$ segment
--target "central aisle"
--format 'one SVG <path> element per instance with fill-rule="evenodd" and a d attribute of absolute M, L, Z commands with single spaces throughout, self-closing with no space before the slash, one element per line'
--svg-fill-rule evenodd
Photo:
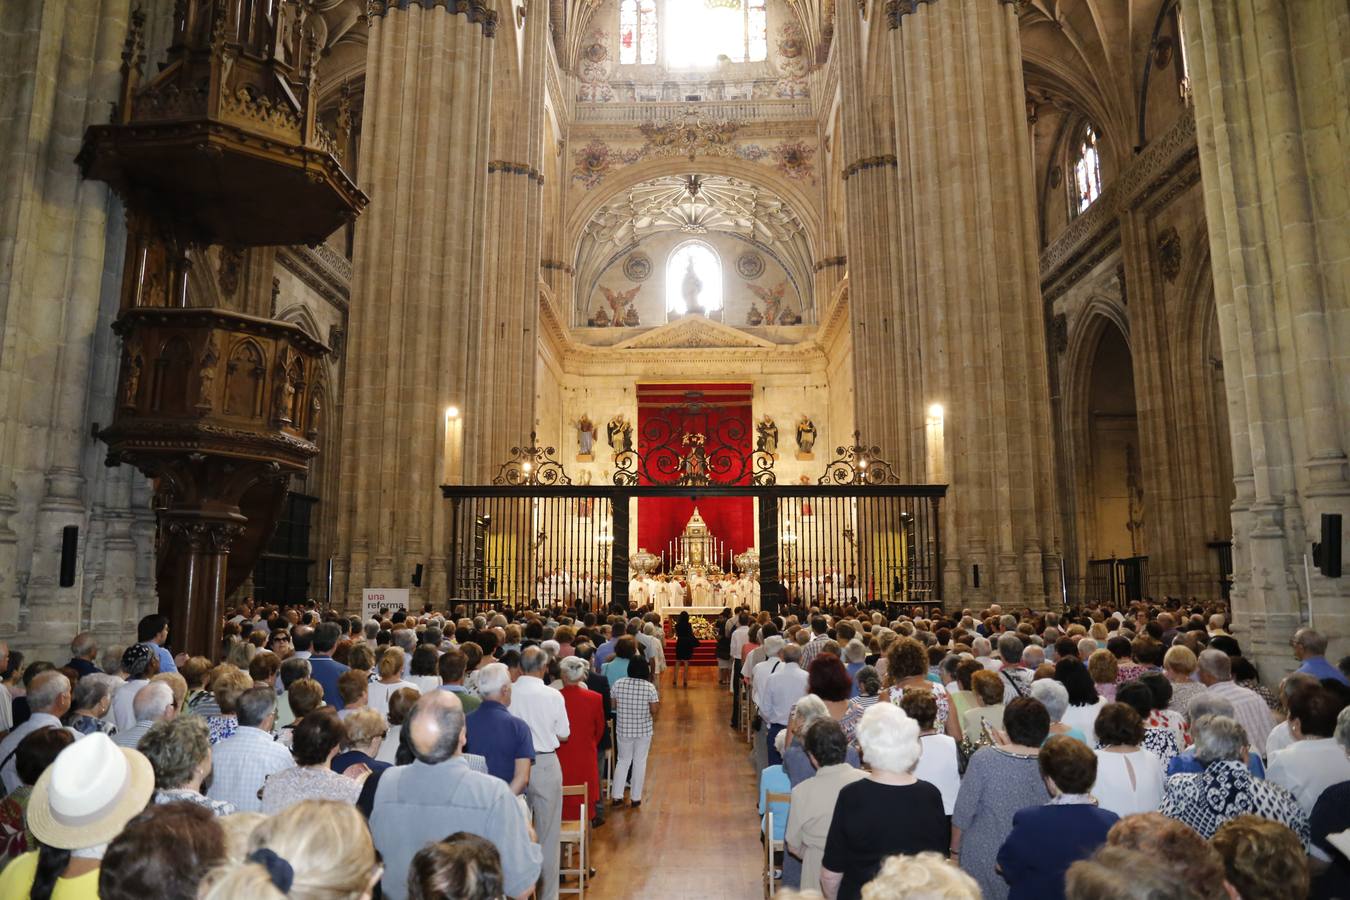
<path fill-rule="evenodd" d="M 598 875 L 588 886 L 587 897 L 602 900 L 657 898 L 664 900 L 746 900 L 761 896 L 761 850 L 756 825 L 757 786 L 748 746 L 729 728 L 730 694 L 716 685 L 716 667 L 691 669 L 689 688 L 672 687 L 673 671 L 664 674 L 658 687 L 661 701 L 647 773 L 646 795 L 639 809 L 608 807 L 606 823 L 594 833 L 592 851 Z"/>

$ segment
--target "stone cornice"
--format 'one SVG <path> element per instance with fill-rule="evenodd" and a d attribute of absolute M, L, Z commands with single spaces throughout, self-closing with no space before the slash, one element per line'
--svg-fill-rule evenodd
<path fill-rule="evenodd" d="M 815 114 L 810 99 L 761 99 L 753 100 L 701 101 L 697 102 L 679 101 L 616 103 L 576 102 L 572 121 L 573 129 L 590 125 L 619 125 L 630 124 L 635 127 L 643 123 L 658 123 L 684 120 L 693 109 L 706 119 L 734 121 L 746 124 L 760 122 L 815 122 Z"/>
<path fill-rule="evenodd" d="M 501 160 L 489 160 L 488 165 L 488 174 L 497 174 L 525 175 L 531 180 L 542 186 L 544 182 L 544 177 L 538 170 L 528 164 Z"/>
<path fill-rule="evenodd" d="M 495 37 L 499 15 L 495 10 L 489 9 L 485 0 L 368 0 L 367 7 L 367 19 L 383 18 L 390 10 L 402 10 L 414 5 L 427 9 L 441 7 L 451 14 L 464 14 L 469 22 L 480 25 L 484 36 L 490 38 Z"/>
<path fill-rule="evenodd" d="M 842 173 L 842 180 L 846 181 L 853 176 L 861 172 L 877 168 L 898 168 L 898 161 L 896 155 L 891 154 L 860 158 L 847 165 Z"/>
<path fill-rule="evenodd" d="M 298 245 L 277 248 L 276 262 L 300 280 L 336 309 L 345 314 L 349 303 L 352 266 L 350 261 L 325 243 L 311 247 Z"/>
<path fill-rule="evenodd" d="M 1197 159 L 1195 119 L 1186 112 L 1171 129 L 1152 142 L 1120 174 L 1088 209 L 1073 220 L 1063 233 L 1042 252 L 1040 258 L 1041 281 L 1043 289 L 1062 278 L 1065 272 L 1080 268 L 1084 258 L 1112 231 L 1117 228 L 1120 215 L 1138 205 Z"/>
<path fill-rule="evenodd" d="M 665 374 L 682 376 L 707 375 L 709 371 L 735 375 L 757 372 L 772 374 L 793 374 L 808 370 L 823 371 L 827 363 L 827 357 L 818 337 L 794 344 L 777 345 L 719 323 L 707 323 L 735 332 L 751 345 L 735 347 L 698 347 L 638 346 L 661 328 L 629 339 L 627 349 L 617 346 L 590 346 L 573 341 L 550 292 L 542 284 L 539 292 L 541 328 L 554 346 L 558 365 L 568 374 L 587 375 L 644 374 L 658 368 Z M 675 330 L 681 323 L 674 323 L 670 330 Z"/>
<path fill-rule="evenodd" d="M 821 320 L 821 325 L 817 339 L 824 348 L 831 348 L 840 335 L 849 328 L 850 323 L 848 318 L 849 302 L 848 280 L 846 275 L 839 283 Z"/>

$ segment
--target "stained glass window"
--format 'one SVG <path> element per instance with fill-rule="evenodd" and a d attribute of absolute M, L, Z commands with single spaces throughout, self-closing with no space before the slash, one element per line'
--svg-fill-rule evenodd
<path fill-rule="evenodd" d="M 746 59 L 750 61 L 764 61 L 767 56 L 767 24 L 765 0 L 744 0 L 746 11 L 745 29 L 746 39 Z"/>
<path fill-rule="evenodd" d="M 636 0 L 622 0 L 620 7 L 620 64 L 634 64 L 637 59 L 637 7 Z"/>
<path fill-rule="evenodd" d="M 619 60 L 621 64 L 652 64 L 657 63 L 658 32 L 656 0 L 622 0 L 620 7 L 620 49 Z"/>
<path fill-rule="evenodd" d="M 655 0 L 639 0 L 639 57 L 642 64 L 655 64 L 657 60 L 658 33 L 656 5 Z"/>
<path fill-rule="evenodd" d="M 1080 213 L 1099 197 L 1102 188 L 1097 134 L 1090 125 L 1085 125 L 1082 131 L 1074 165 L 1075 213 Z"/>
<path fill-rule="evenodd" d="M 666 20 L 663 26 L 666 59 L 671 68 L 712 68 L 724 59 L 731 62 L 761 61 L 767 58 L 767 29 L 766 0 L 667 0 Z"/>

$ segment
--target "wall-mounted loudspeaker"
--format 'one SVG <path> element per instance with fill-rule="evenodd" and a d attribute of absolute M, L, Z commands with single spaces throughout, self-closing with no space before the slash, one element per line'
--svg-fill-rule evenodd
<path fill-rule="evenodd" d="M 1321 514 L 1321 541 L 1313 543 L 1313 561 L 1323 576 L 1331 578 L 1342 577 L 1342 516 L 1338 514 Z"/>
<path fill-rule="evenodd" d="M 421 588 L 422 584 L 423 572 L 424 568 L 423 564 L 416 564 L 414 572 L 412 576 L 412 586 Z"/>
<path fill-rule="evenodd" d="M 62 548 L 60 565 L 59 582 L 60 587 L 71 587 L 75 585 L 76 566 L 78 543 L 79 527 L 75 525 L 63 527 L 62 540 Z"/>

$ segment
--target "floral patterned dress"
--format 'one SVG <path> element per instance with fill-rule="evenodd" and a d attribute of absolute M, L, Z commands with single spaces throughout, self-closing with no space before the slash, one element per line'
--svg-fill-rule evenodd
<path fill-rule="evenodd" d="M 1291 793 L 1281 787 L 1253 776 L 1242 762 L 1233 760 L 1219 760 L 1210 764 L 1200 773 L 1175 775 L 1168 779 L 1160 813 L 1193 827 L 1204 839 L 1210 839 L 1224 822 L 1243 814 L 1252 814 L 1284 824 L 1294 831 L 1307 847 L 1310 842 L 1309 819 Z"/>
<path fill-rule="evenodd" d="M 937 712 L 934 727 L 938 733 L 945 733 L 946 725 L 950 712 L 949 695 L 943 686 L 930 680 L 923 683 L 932 691 L 937 707 Z M 907 688 L 899 685 L 895 685 L 888 689 L 890 702 L 899 708 L 905 689 L 919 689 L 913 686 Z"/>

